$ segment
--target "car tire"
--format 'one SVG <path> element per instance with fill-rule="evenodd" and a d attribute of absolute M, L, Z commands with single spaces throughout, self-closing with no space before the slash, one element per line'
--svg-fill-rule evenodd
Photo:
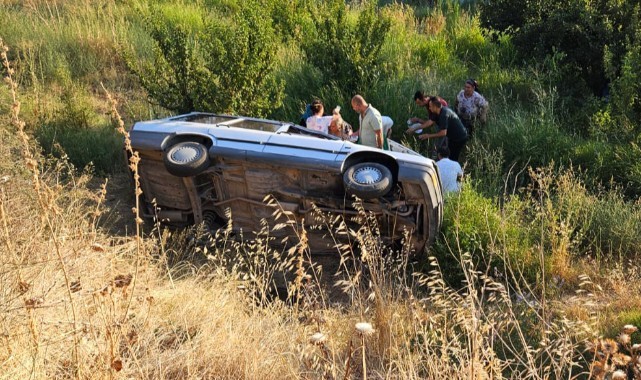
<path fill-rule="evenodd" d="M 384 165 L 372 162 L 364 162 L 352 166 L 347 169 L 343 176 L 344 186 L 347 193 L 363 199 L 371 199 L 383 196 L 391 190 L 393 183 L 393 179 L 391 171 Z"/>
<path fill-rule="evenodd" d="M 191 141 L 186 141 L 175 144 L 166 149 L 163 156 L 163 160 L 167 171 L 173 175 L 180 177 L 187 177 L 197 175 L 209 166 L 208 150 L 203 144 Z"/>

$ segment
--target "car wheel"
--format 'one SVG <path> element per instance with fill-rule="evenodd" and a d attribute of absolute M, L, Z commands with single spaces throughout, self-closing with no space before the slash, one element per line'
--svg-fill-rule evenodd
<path fill-rule="evenodd" d="M 209 166 L 209 160 L 207 148 L 202 144 L 197 142 L 188 141 L 178 143 L 168 148 L 165 152 L 163 158 L 167 171 L 175 176 L 184 177 L 193 176 L 200 173 Z"/>
<path fill-rule="evenodd" d="M 344 174 L 343 178 L 345 189 L 348 194 L 356 196 L 363 199 L 369 199 L 381 197 L 386 194 L 391 190 L 393 182 L 391 171 L 385 166 L 378 163 L 367 162 L 354 165 L 348 168 Z"/>

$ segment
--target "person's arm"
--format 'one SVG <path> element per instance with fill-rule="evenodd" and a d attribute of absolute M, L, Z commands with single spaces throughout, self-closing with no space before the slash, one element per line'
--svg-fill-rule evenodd
<path fill-rule="evenodd" d="M 446 136 L 447 132 L 446 128 L 441 130 L 435 133 L 430 134 L 428 133 L 423 134 L 419 136 L 419 139 L 423 140 L 433 138 L 441 137 Z"/>
<path fill-rule="evenodd" d="M 485 124 L 487 120 L 487 113 L 489 106 L 488 102 L 487 101 L 483 96 L 479 94 L 478 104 L 479 110 L 479 118 L 482 123 Z"/>
<path fill-rule="evenodd" d="M 414 123 L 420 123 L 420 126 L 416 127 L 409 127 L 406 132 L 407 134 L 411 134 L 415 132 L 420 129 L 425 129 L 430 127 L 434 125 L 434 121 L 430 119 L 426 120 L 419 119 L 417 118 L 412 118 L 414 119 L 410 119 L 413 123 L 415 119 L 416 120 L 419 120 Z"/>
<path fill-rule="evenodd" d="M 379 149 L 383 149 L 384 145 L 383 132 L 382 127 L 381 129 L 375 130 L 376 142 L 377 146 Z"/>

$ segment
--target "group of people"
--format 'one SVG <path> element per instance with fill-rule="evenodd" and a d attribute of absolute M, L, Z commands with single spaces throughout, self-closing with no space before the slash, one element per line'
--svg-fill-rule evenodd
<path fill-rule="evenodd" d="M 379 111 L 367 103 L 361 95 L 356 95 L 352 100 L 352 108 L 359 113 L 359 129 L 354 131 L 349 123 L 343 120 L 340 114 L 340 105 L 334 108 L 331 116 L 324 116 L 324 104 L 318 99 L 313 100 L 308 106 L 305 113 L 302 117 L 301 123 L 308 128 L 319 131 L 339 137 L 345 140 L 357 141 L 361 144 L 387 150 L 387 139 L 390 135 L 393 124 L 393 120 L 388 116 L 382 116 Z"/>
<path fill-rule="evenodd" d="M 444 192 L 458 191 L 463 172 L 459 162 L 461 151 L 478 126 L 485 123 L 487 119 L 488 103 L 478 90 L 478 84 L 474 79 L 468 79 L 465 83 L 464 89 L 457 94 L 453 109 L 449 107 L 447 101 L 438 96 L 428 96 L 418 90 L 413 97 L 416 105 L 427 108 L 427 119 L 414 117 L 409 119 L 406 133 L 413 134 L 435 126 L 436 132 L 419 134 L 419 140 L 432 139 L 436 142 L 435 146 L 438 153 L 438 162 Z M 387 142 L 393 123 L 391 118 L 383 115 L 360 95 L 355 95 L 351 100 L 352 109 L 359 114 L 359 128 L 356 132 L 340 116 L 340 107 L 334 108 L 331 116 L 324 116 L 324 106 L 319 99 L 314 100 L 308 107 L 302 121 L 308 128 L 324 132 L 368 146 L 388 150 Z"/>

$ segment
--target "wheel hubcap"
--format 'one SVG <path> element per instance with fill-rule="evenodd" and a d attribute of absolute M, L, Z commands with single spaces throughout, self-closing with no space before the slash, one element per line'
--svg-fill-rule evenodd
<path fill-rule="evenodd" d="M 173 160 L 177 162 L 182 163 L 192 162 L 200 158 L 201 154 L 199 150 L 192 146 L 183 146 L 173 152 L 171 156 Z"/>
<path fill-rule="evenodd" d="M 354 179 L 357 183 L 362 184 L 372 184 L 380 181 L 383 177 L 382 173 L 379 169 L 372 167 L 362 167 L 364 168 L 357 169 L 354 174 Z"/>

